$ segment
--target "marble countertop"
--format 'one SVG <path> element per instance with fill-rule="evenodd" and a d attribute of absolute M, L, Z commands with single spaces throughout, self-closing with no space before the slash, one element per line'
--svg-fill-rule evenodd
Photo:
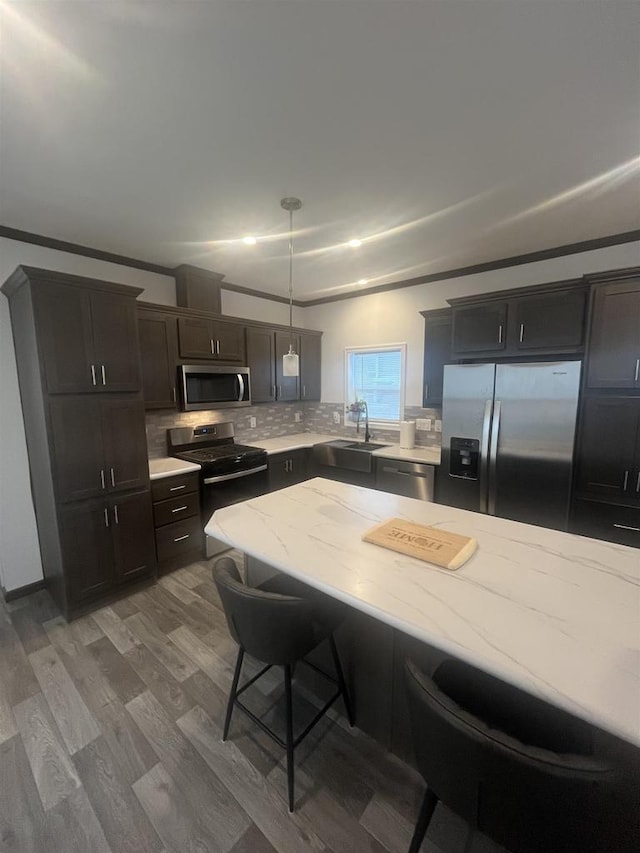
<path fill-rule="evenodd" d="M 317 478 L 216 512 L 205 527 L 205 532 L 415 637 L 455 655 L 629 741 L 640 746 L 640 552 L 636 549 Z M 361 541 L 362 534 L 380 521 L 396 516 L 476 537 L 479 550 L 455 573 Z"/>
<path fill-rule="evenodd" d="M 152 480 L 164 478 L 200 470 L 201 466 L 199 464 L 186 461 L 171 457 L 164 457 L 149 460 L 149 465 L 150 479 Z"/>
<path fill-rule="evenodd" d="M 272 454 L 312 447 L 316 444 L 343 439 L 354 441 L 363 440 L 358 435 L 344 436 L 314 433 L 299 433 L 297 434 L 262 440 L 248 441 L 252 446 L 259 447 L 266 450 L 268 454 Z M 411 450 L 401 449 L 398 444 L 393 444 L 372 452 L 372 455 L 404 461 L 410 461 L 434 465 L 440 465 L 440 448 L 417 447 Z"/>

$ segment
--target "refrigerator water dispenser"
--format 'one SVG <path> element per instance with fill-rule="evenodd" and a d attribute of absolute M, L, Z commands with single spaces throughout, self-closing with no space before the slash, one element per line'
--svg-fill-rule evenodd
<path fill-rule="evenodd" d="M 474 480 L 478 479 L 480 452 L 480 444 L 479 440 L 459 437 L 452 437 L 450 441 L 450 468 L 449 472 L 451 476 Z"/>

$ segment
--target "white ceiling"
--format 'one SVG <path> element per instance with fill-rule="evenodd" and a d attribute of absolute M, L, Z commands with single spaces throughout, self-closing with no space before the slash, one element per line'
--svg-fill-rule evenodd
<path fill-rule="evenodd" d="M 225 274 L 227 281 L 282 295 L 287 289 L 287 214 L 279 207 L 282 196 L 299 195 L 304 207 L 296 217 L 295 295 L 300 299 L 344 293 L 366 277 L 368 286 L 640 228 L 640 3 L 564 0 L 271 0 L 116 2 L 51 0 L 42 3 L 0 1 L 3 29 L 0 171 L 0 223 L 169 266 L 190 262 Z M 234 241 L 248 234 L 273 238 L 249 247 Z M 343 245 L 353 236 L 365 239 L 359 250 Z"/>

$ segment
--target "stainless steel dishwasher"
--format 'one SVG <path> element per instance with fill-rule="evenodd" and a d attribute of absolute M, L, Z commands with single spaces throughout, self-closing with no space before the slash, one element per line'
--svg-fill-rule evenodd
<path fill-rule="evenodd" d="M 432 502 L 434 498 L 434 477 L 435 471 L 434 466 L 426 464 L 409 462 L 377 457 L 376 462 L 376 488 L 395 494 Z"/>

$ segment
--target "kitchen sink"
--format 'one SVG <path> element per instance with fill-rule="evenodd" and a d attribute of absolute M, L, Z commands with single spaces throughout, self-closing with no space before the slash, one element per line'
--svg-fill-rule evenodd
<path fill-rule="evenodd" d="M 345 440 L 335 440 L 314 446 L 314 457 L 316 464 L 366 473 L 372 472 L 372 451 L 389 445 L 379 443 L 367 442 L 353 442 Z"/>

